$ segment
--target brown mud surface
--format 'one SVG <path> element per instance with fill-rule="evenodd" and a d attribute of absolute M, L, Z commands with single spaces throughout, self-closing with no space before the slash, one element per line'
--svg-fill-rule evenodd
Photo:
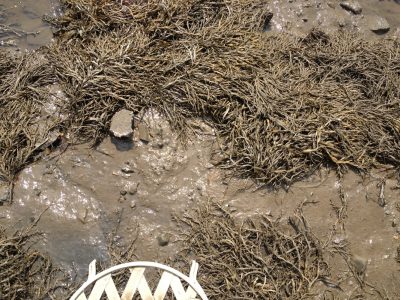
<path fill-rule="evenodd" d="M 238 220 L 265 214 L 274 219 L 279 217 L 284 225 L 301 204 L 305 217 L 313 231 L 326 247 L 326 259 L 332 267 L 332 281 L 339 284 L 344 293 L 331 289 L 341 300 L 363 295 L 369 299 L 380 299 L 372 287 L 365 286 L 365 292 L 361 290 L 347 264 L 352 264 L 352 257 L 340 255 L 340 251 L 333 251 L 345 247 L 349 254 L 365 264 L 365 281 L 394 300 L 399 295 L 400 265 L 395 262 L 400 235 L 400 192 L 396 180 L 387 179 L 384 191 L 385 206 L 379 206 L 380 183 L 388 171 L 376 171 L 371 177 L 363 178 L 351 172 L 343 177 L 344 202 L 339 198 L 341 186 L 335 173 L 324 170 L 305 181 L 294 184 L 288 191 L 270 191 L 257 187 L 252 181 L 228 177 L 224 172 L 213 167 L 209 159 L 214 137 L 212 131 L 204 125 L 204 131 L 209 134 L 199 136 L 184 148 L 164 120 L 149 116 L 143 121 L 151 137 L 149 143 L 141 142 L 136 129 L 132 145 L 114 144 L 110 137 L 93 150 L 86 145 L 71 147 L 61 156 L 31 165 L 22 172 L 15 187 L 14 203 L 10 206 L 2 206 L 0 212 L 0 224 L 8 226 L 17 223 L 14 227 L 26 226 L 40 218 L 36 227 L 46 235 L 39 247 L 71 273 L 77 272 L 85 277 L 88 264 L 94 259 L 105 261 L 111 257 L 107 246 L 111 237 L 123 245 L 134 239 L 137 259 L 163 261 L 174 256 L 178 249 L 175 243 L 179 233 L 173 218 L 190 212 L 200 204 L 213 200 L 219 203 Z M 169 240 L 168 245 L 161 247 L 159 238 Z M 317 286 L 322 289 L 326 293 L 326 286 Z"/>
<path fill-rule="evenodd" d="M 56 16 L 58 1 L 54 0 L 21 0 L 17 1 L 11 0 L 3 0 L 0 4 L 0 46 L 7 46 L 12 47 L 16 50 L 35 49 L 41 46 L 48 44 L 52 41 L 52 31 L 49 25 L 41 19 L 45 15 Z"/>
<path fill-rule="evenodd" d="M 287 1 L 273 0 L 269 6 L 270 10 L 274 15 L 270 25 L 269 29 L 273 31 L 281 31 L 293 33 L 302 36 L 314 28 L 319 28 L 328 33 L 334 32 L 338 30 L 347 31 L 355 31 L 370 39 L 381 38 L 393 34 L 400 26 L 400 5 L 398 1 L 390 0 L 365 0 L 359 1 L 363 11 L 359 14 L 355 14 L 342 8 L 338 3 L 346 1 L 320 1 L 316 0 L 304 1 L 295 0 L 291 1 Z M 376 16 L 380 16 L 385 18 L 388 22 L 390 26 L 390 30 L 385 34 L 379 35 L 371 31 L 369 27 L 371 19 Z"/>
<path fill-rule="evenodd" d="M 282 219 L 283 225 L 301 205 L 307 222 L 324 246 L 325 258 L 332 268 L 332 282 L 339 284 L 342 291 L 321 284 L 315 287 L 319 299 L 400 299 L 400 264 L 395 262 L 400 241 L 400 191 L 397 180 L 390 178 L 390 170 L 375 170 L 370 176 L 362 177 L 350 171 L 340 179 L 334 172 L 324 169 L 306 180 L 294 184 L 287 190 L 268 190 L 255 185 L 251 180 L 238 179 L 213 166 L 210 158 L 215 138 L 213 131 L 199 121 L 199 133 L 184 147 L 166 121 L 155 113 L 148 113 L 140 122 L 149 135 L 148 142 L 142 141 L 136 126 L 133 142 L 126 144 L 107 138 L 93 149 L 87 144 L 70 147 L 59 156 L 48 155 L 38 162 L 27 167 L 18 176 L 14 189 L 13 204 L 0 206 L 0 224 L 11 230 L 37 222 L 36 228 L 46 234 L 36 247 L 45 252 L 71 274 L 78 273 L 80 278 L 86 275 L 87 266 L 93 259 L 106 260 L 110 259 L 109 240 L 125 245 L 134 240 L 138 260 L 163 261 L 176 255 L 178 234 L 173 215 L 180 216 L 211 199 L 217 201 L 238 220 L 263 214 Z M 274 14 L 269 31 L 286 31 L 301 35 L 318 26 L 327 31 L 356 30 L 368 38 L 390 37 L 400 26 L 400 5 L 394 1 L 360 1 L 364 10 L 361 15 L 354 15 L 340 7 L 337 1 L 271 1 L 270 9 Z M 40 34 L 15 37 L 15 45 L 22 49 L 33 49 L 51 42 L 51 31 L 40 18 L 43 13 L 54 11 L 52 2 L 46 0 L 18 2 L 2 1 L 7 16 L 0 22 L 25 31 L 40 32 Z M 390 31 L 383 35 L 373 34 L 366 24 L 368 16 L 375 14 L 385 17 L 391 26 Z M 362 285 L 358 281 L 360 276 L 364 278 Z"/>

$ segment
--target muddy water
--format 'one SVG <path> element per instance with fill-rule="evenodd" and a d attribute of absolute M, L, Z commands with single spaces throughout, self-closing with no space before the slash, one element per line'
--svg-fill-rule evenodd
<path fill-rule="evenodd" d="M 56 0 L 2 0 L 0 4 L 0 46 L 5 46 L 12 47 L 16 49 L 36 49 L 51 42 L 52 36 L 52 32 L 49 25 L 42 20 L 42 15 L 51 15 L 53 16 L 58 13 L 58 8 L 59 2 Z"/>

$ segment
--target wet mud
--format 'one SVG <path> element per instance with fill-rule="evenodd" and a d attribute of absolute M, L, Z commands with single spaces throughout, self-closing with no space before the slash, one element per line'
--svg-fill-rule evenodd
<path fill-rule="evenodd" d="M 0 223 L 20 221 L 19 227 L 35 220 L 41 214 L 37 227 L 47 235 L 43 247 L 49 254 L 68 268 L 77 267 L 79 274 L 84 274 L 90 261 L 94 259 L 104 260 L 108 258 L 107 245 L 110 238 L 122 238 L 125 243 L 138 237 L 136 254 L 143 260 L 163 260 L 176 250 L 173 244 L 176 232 L 172 217 L 198 205 L 200 200 L 204 201 L 206 196 L 207 174 L 211 166 L 208 161 L 211 142 L 207 135 L 200 139 L 192 142 L 184 148 L 166 122 L 150 114 L 140 124 L 142 131 L 148 131 L 149 142 L 141 141 L 138 129 L 131 146 L 110 137 L 93 150 L 87 145 L 71 146 L 62 156 L 46 161 L 46 159 L 25 169 L 20 175 L 14 190 L 14 203 L 10 206 L 0 208 Z"/>
<path fill-rule="evenodd" d="M 165 121 L 157 115 L 149 113 L 136 127 L 131 149 L 122 150 L 118 141 L 108 138 L 93 150 L 87 145 L 71 146 L 61 156 L 39 162 L 25 169 L 20 175 L 14 191 L 14 204 L 0 208 L 0 224 L 16 228 L 36 222 L 39 230 L 45 232 L 45 238 L 39 248 L 46 252 L 72 274 L 86 275 L 88 264 L 94 259 L 106 261 L 111 257 L 107 247 L 111 239 L 123 247 L 135 239 L 135 253 L 139 260 L 163 261 L 174 256 L 179 249 L 176 243 L 178 232 L 174 218 L 192 210 L 200 204 L 212 200 L 219 202 L 238 219 L 266 214 L 275 219 L 279 217 L 284 225 L 290 216 L 301 206 L 309 226 L 325 246 L 326 258 L 332 266 L 333 281 L 339 283 L 344 292 L 332 291 L 341 297 L 350 297 L 359 291 L 356 279 L 349 270 L 354 258 L 361 262 L 366 282 L 376 287 L 385 289 L 389 296 L 395 297 L 399 293 L 400 267 L 396 262 L 397 247 L 400 243 L 400 192 L 396 179 L 386 179 L 387 171 L 377 171 L 369 177 L 363 178 L 351 172 L 342 177 L 342 186 L 335 172 L 324 170 L 305 181 L 294 184 L 288 191 L 281 190 L 273 191 L 257 186 L 250 180 L 235 178 L 216 168 L 210 162 L 211 150 L 215 141 L 212 130 L 203 124 L 204 133 L 183 146 Z M 344 257 L 333 250 L 347 246 L 351 257 Z M 382 190 L 380 183 L 385 178 L 384 203 L 380 203 Z M 376 294 L 369 288 L 371 297 Z M 318 286 L 322 290 L 326 290 L 326 286 Z M 340 198 L 341 188 L 344 196 Z"/>
<path fill-rule="evenodd" d="M 295 184 L 288 190 L 273 191 L 255 185 L 251 180 L 239 179 L 213 166 L 210 159 L 215 137 L 211 129 L 199 122 L 200 133 L 184 146 L 165 120 L 154 112 L 149 112 L 141 119 L 136 119 L 133 141 L 126 142 L 110 137 L 94 148 L 87 145 L 70 146 L 60 155 L 47 154 L 38 162 L 28 167 L 20 173 L 14 188 L 14 202 L 0 207 L 0 223 L 11 230 L 35 222 L 39 230 L 44 232 L 45 239 L 38 246 L 71 273 L 86 276 L 87 265 L 94 259 L 108 260 L 110 256 L 108 245 L 111 239 L 123 246 L 134 240 L 138 260 L 162 261 L 176 254 L 177 227 L 174 218 L 211 199 L 220 202 L 239 219 L 264 214 L 280 219 L 285 223 L 293 212 L 301 206 L 310 226 L 326 248 L 326 258 L 332 267 L 332 281 L 339 283 L 343 291 L 332 289 L 332 293 L 341 299 L 349 299 L 360 293 L 357 279 L 351 271 L 355 269 L 370 285 L 365 286 L 364 297 L 379 298 L 373 287 L 379 288 L 393 298 L 400 297 L 400 264 L 396 263 L 397 248 L 400 244 L 400 191 L 397 180 L 388 178 L 389 171 L 377 170 L 367 178 L 349 171 L 340 182 L 336 173 L 322 170 L 307 180 Z M 271 1 L 269 5 L 274 15 L 268 31 L 286 31 L 301 35 L 316 27 L 329 32 L 340 30 L 357 31 L 371 39 L 392 36 L 400 26 L 400 4 L 395 1 L 360 1 L 363 13 L 355 14 L 344 9 L 335 1 Z M 40 19 L 44 13 L 57 13 L 57 3 L 49 0 L 29 1 L 3 1 L 1 5 L 1 23 L 16 29 L 36 33 L 19 36 L 14 33 L 1 36 L 2 45 L 33 50 L 52 41 L 51 28 Z M 391 29 L 382 35 L 370 30 L 369 21 L 372 16 L 385 17 Z M 338 249 L 347 246 L 352 257 L 343 257 Z M 321 285 L 317 289 L 326 292 L 326 287 Z"/>
<path fill-rule="evenodd" d="M 11 0 L 3 0 L 0 4 L 0 46 L 5 47 L 10 47 L 15 50 L 27 50 L 36 49 L 49 43 L 52 41 L 52 31 L 48 23 L 47 23 L 42 19 L 44 15 L 54 16 L 59 13 L 59 2 L 56 0 L 21 0 L 17 1 Z"/>
<path fill-rule="evenodd" d="M 316 0 L 308 1 L 301 1 L 297 0 L 289 1 L 283 1 L 275 0 L 270 2 L 269 6 L 270 10 L 274 15 L 268 28 L 267 29 L 271 31 L 288 32 L 298 35 L 303 36 L 314 28 L 318 28 L 328 33 L 332 33 L 339 30 L 349 32 L 356 32 L 368 38 L 379 38 L 397 35 L 400 28 L 400 4 L 398 1 L 386 0 L 382 1 L 376 0 L 372 0 L 358 1 L 361 8 L 361 12 L 356 14 L 343 8 L 339 3 L 347 1 L 320 1 Z M 387 32 L 374 32 L 371 29 L 377 17 L 382 17 L 386 19 L 390 27 Z"/>

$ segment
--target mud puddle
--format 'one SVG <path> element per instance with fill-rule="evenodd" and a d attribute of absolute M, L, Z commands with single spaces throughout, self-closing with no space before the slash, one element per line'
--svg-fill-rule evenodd
<path fill-rule="evenodd" d="M 52 39 L 52 32 L 50 26 L 42 20 L 43 15 L 48 15 L 53 16 L 59 13 L 59 2 L 56 0 L 21 0 L 17 1 L 11 0 L 2 0 L 0 4 L 0 46 L 5 47 L 11 47 L 14 49 L 28 50 L 35 49 L 50 43 Z"/>

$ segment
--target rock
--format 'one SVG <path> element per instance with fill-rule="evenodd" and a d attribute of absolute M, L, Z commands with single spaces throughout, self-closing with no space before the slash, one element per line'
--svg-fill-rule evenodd
<path fill-rule="evenodd" d="M 367 261 L 365 258 L 355 255 L 352 258 L 352 263 L 358 275 L 362 275 L 366 273 L 365 272 L 367 267 Z"/>
<path fill-rule="evenodd" d="M 144 142 L 147 143 L 150 141 L 150 136 L 148 127 L 144 124 L 143 123 L 139 123 L 138 126 L 139 139 Z"/>
<path fill-rule="evenodd" d="M 136 207 L 136 202 L 137 201 L 133 200 L 130 202 L 130 206 L 132 209 Z"/>
<path fill-rule="evenodd" d="M 390 26 L 388 22 L 385 18 L 378 16 L 370 16 L 369 18 L 368 16 L 367 22 L 368 28 L 375 33 L 380 34 L 382 34 L 387 32 L 390 30 Z"/>
<path fill-rule="evenodd" d="M 126 193 L 129 193 L 129 195 L 135 195 L 137 193 L 139 184 L 137 183 L 130 182 L 125 185 L 124 190 L 128 192 Z"/>
<path fill-rule="evenodd" d="M 0 205 L 2 205 L 2 203 L 7 202 L 9 199 L 10 193 L 8 185 L 0 185 Z"/>
<path fill-rule="evenodd" d="M 159 246 L 163 247 L 168 245 L 170 241 L 171 235 L 167 233 L 164 233 L 160 234 L 157 238 L 157 239 Z"/>
<path fill-rule="evenodd" d="M 123 109 L 114 114 L 112 118 L 111 123 L 110 130 L 113 135 L 117 138 L 131 138 L 133 134 L 133 127 L 132 129 L 133 121 L 133 112 L 125 109 Z"/>
<path fill-rule="evenodd" d="M 357 1 L 352 0 L 348 1 L 342 1 L 340 4 L 341 7 L 346 10 L 351 12 L 356 15 L 361 13 L 362 12 L 362 8 L 359 2 Z"/>
<path fill-rule="evenodd" d="M 121 169 L 122 172 L 126 174 L 130 174 L 134 173 L 134 169 L 128 164 L 125 164 Z"/>
<path fill-rule="evenodd" d="M 121 190 L 120 193 L 120 195 L 125 196 L 127 193 L 127 191 L 125 190 Z"/>

